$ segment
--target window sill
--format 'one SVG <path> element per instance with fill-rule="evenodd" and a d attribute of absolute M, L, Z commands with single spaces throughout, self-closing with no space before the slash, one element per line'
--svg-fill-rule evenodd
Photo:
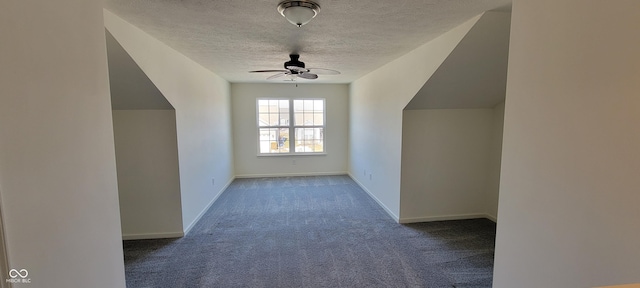
<path fill-rule="evenodd" d="M 283 153 L 263 154 L 257 154 L 258 157 L 283 157 L 302 156 L 326 156 L 327 154 L 326 152 L 318 153 L 305 153 L 300 152 L 296 153 Z"/>

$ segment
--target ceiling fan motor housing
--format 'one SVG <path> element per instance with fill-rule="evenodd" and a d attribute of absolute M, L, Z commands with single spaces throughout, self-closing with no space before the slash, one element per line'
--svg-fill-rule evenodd
<path fill-rule="evenodd" d="M 288 56 L 290 56 L 291 60 L 284 63 L 284 68 L 287 69 L 288 69 L 287 67 L 293 66 L 303 68 L 305 68 L 305 63 L 298 60 L 300 56 L 296 54 L 292 54 Z"/>

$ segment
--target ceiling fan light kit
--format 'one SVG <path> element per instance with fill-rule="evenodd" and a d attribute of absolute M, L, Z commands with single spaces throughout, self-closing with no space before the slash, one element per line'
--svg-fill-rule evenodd
<path fill-rule="evenodd" d="M 316 16 L 320 10 L 320 6 L 316 3 L 312 1 L 306 0 L 301 0 L 295 1 L 291 0 L 287 0 L 280 3 L 277 7 L 278 12 L 284 17 L 291 23 L 299 27 L 306 24 L 312 20 Z"/>

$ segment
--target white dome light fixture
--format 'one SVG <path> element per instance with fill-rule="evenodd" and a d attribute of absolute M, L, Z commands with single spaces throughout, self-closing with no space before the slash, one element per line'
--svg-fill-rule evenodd
<path fill-rule="evenodd" d="M 316 3 L 312 1 L 306 0 L 293 1 L 291 0 L 287 0 L 282 2 L 278 5 L 277 9 L 281 15 L 285 17 L 289 22 L 299 27 L 308 23 L 317 15 L 320 10 L 320 6 Z"/>

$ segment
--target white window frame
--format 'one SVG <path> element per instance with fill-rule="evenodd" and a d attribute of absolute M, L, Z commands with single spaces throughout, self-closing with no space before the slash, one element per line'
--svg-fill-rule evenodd
<path fill-rule="evenodd" d="M 304 155 L 327 155 L 327 136 L 327 125 L 326 120 L 327 116 L 326 103 L 326 98 L 298 98 L 292 97 L 288 98 L 284 97 L 262 97 L 256 99 L 256 109 L 255 116 L 256 114 L 257 156 L 281 156 Z M 269 126 L 260 126 L 260 117 L 259 104 L 261 100 L 287 100 L 289 103 L 289 125 Z M 314 125 L 310 126 L 302 125 L 295 125 L 294 100 L 321 100 L 323 104 L 323 125 Z M 260 128 L 289 129 L 289 152 L 279 153 L 262 153 L 260 148 L 261 142 Z M 322 140 L 323 152 L 296 152 L 295 149 L 296 136 L 295 134 L 296 128 L 322 128 L 323 134 Z"/>

